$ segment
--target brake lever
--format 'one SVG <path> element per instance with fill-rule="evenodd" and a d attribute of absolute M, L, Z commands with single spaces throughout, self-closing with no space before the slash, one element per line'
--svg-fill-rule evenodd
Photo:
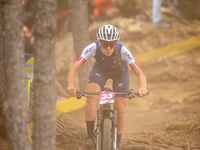
<path fill-rule="evenodd" d="M 128 94 L 127 98 L 130 100 L 131 100 L 131 96 L 130 96 L 132 92 L 134 89 L 128 89 L 124 91 L 127 92 L 127 96 Z"/>
<path fill-rule="evenodd" d="M 77 99 L 81 99 L 81 98 L 83 95 L 81 91 L 77 90 L 76 93 L 76 95 Z"/>
<path fill-rule="evenodd" d="M 136 93 L 130 93 L 130 95 L 128 97 L 129 99 L 134 98 L 140 97 L 140 96 L 139 92 L 134 92 Z M 148 90 L 147 95 L 149 95 L 149 91 Z"/>
<path fill-rule="evenodd" d="M 130 93 L 128 97 L 130 101 L 132 98 L 136 98 L 141 96 L 134 94 L 136 93 Z"/>
<path fill-rule="evenodd" d="M 88 97 L 87 96 L 85 93 L 78 90 L 76 91 L 77 93 L 76 97 L 77 95 L 77 99 L 81 99 L 82 96 Z"/>
<path fill-rule="evenodd" d="M 77 99 L 81 99 L 82 95 L 80 94 L 78 94 L 77 97 Z"/>

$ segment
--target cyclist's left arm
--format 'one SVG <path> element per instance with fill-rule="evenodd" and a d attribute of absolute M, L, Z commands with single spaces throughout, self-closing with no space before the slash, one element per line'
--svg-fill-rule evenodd
<path fill-rule="evenodd" d="M 137 66 L 137 67 L 133 69 L 133 70 L 137 76 L 139 80 L 140 84 L 140 90 L 139 88 L 140 97 L 147 95 L 148 89 L 147 91 L 146 84 L 146 78 L 144 74 L 140 68 L 140 67 Z"/>
<path fill-rule="evenodd" d="M 140 68 L 135 61 L 132 55 L 129 50 L 125 47 L 123 46 L 121 50 L 121 56 L 122 60 L 126 60 L 126 61 L 132 69 L 137 76 L 139 80 L 140 84 L 140 90 L 139 88 L 140 97 L 147 95 L 148 90 L 146 88 L 146 78 L 144 74 Z"/>

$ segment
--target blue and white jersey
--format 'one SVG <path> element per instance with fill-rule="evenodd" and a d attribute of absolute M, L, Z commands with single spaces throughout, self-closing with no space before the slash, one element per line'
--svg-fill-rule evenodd
<path fill-rule="evenodd" d="M 101 46 L 100 45 L 98 41 L 95 42 L 87 46 L 83 51 L 80 57 L 79 57 L 77 61 L 78 61 L 83 64 L 84 64 L 86 60 L 90 57 L 94 57 L 96 59 L 96 63 L 104 68 L 116 68 L 118 66 L 114 52 L 111 56 L 105 56 L 102 52 Z M 126 47 L 119 43 L 117 43 L 117 49 L 118 47 L 120 57 L 122 61 L 122 66 L 128 63 L 132 69 L 137 68 L 138 66 L 135 62 L 135 61 L 132 55 L 128 49 Z"/>

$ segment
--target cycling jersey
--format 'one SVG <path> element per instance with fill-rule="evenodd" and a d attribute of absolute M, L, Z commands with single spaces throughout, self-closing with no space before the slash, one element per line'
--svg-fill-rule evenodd
<path fill-rule="evenodd" d="M 105 68 L 114 68 L 118 66 L 114 53 L 110 56 L 105 56 L 101 51 L 101 46 L 100 46 L 98 41 L 95 42 L 87 46 L 83 51 L 81 55 L 78 59 L 77 61 L 82 62 L 80 63 L 84 64 L 86 60 L 90 57 L 94 57 L 95 58 L 97 63 L 101 66 Z M 120 57 L 122 61 L 122 67 L 123 65 L 123 60 L 124 60 L 129 64 L 132 69 L 136 68 L 138 66 L 135 61 L 132 55 L 127 48 L 122 45 L 123 44 L 117 43 L 117 47 L 119 51 Z"/>
<path fill-rule="evenodd" d="M 102 52 L 101 47 L 98 41 L 95 42 L 87 46 L 83 51 L 81 55 L 78 59 L 77 61 L 78 61 L 83 64 L 84 64 L 89 57 L 94 57 L 96 60 L 89 77 L 88 83 L 97 83 L 103 90 L 103 88 L 109 78 L 113 80 L 113 90 L 117 92 L 122 91 L 129 89 L 129 76 L 127 62 L 131 67 L 133 69 L 137 67 L 137 65 L 133 57 L 126 47 L 119 43 L 117 43 L 117 48 L 118 48 L 121 61 L 121 65 L 125 68 L 125 71 L 120 71 L 120 67 L 117 63 L 114 52 L 111 56 L 105 56 Z"/>

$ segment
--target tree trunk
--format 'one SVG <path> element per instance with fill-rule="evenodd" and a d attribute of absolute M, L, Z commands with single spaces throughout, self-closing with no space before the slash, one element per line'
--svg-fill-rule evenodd
<path fill-rule="evenodd" d="M 35 101 L 34 105 L 33 128 L 33 144 L 34 150 L 55 150 L 56 148 L 55 142 L 56 130 L 56 118 L 55 114 L 56 94 L 56 85 L 55 62 L 55 54 L 56 32 L 56 16 L 55 12 L 56 8 L 56 0 L 38 0 L 37 5 L 37 10 L 35 20 L 33 27 L 33 35 L 35 35 L 35 51 L 36 49 L 35 58 L 34 83 L 34 93 Z"/>
<path fill-rule="evenodd" d="M 5 117 L 6 121 L 5 125 L 7 133 L 7 139 L 10 150 L 30 150 L 31 148 L 29 135 L 28 120 L 28 109 L 27 103 L 28 97 L 27 88 L 27 84 L 25 68 L 25 61 L 23 35 L 22 27 L 23 27 L 21 20 L 22 12 L 22 6 L 21 1 L 12 0 L 8 0 L 2 5 L 3 13 L 3 21 L 4 41 L 3 48 L 5 67 L 5 72 L 6 94 L 6 98 L 3 107 Z"/>
<path fill-rule="evenodd" d="M 6 91 L 5 90 L 5 75 L 4 64 L 3 49 L 3 35 L 2 22 L 3 24 L 2 19 L 3 19 L 2 16 L 2 4 L 0 1 L 0 136 L 3 136 L 5 139 L 5 125 L 4 127 L 5 122 L 5 118 L 3 116 L 3 111 L 2 113 L 3 107 L 3 103 L 5 100 Z"/>
<path fill-rule="evenodd" d="M 69 4 L 70 18 L 71 27 L 73 34 L 74 46 L 75 56 L 77 60 L 80 56 L 83 50 L 89 43 L 89 36 L 88 25 L 89 27 L 88 20 L 88 14 L 87 1 L 85 0 L 69 0 Z M 88 62 L 84 64 L 78 73 L 80 90 L 85 90 L 87 85 L 88 77 L 90 70 L 90 64 L 88 59 Z"/>

